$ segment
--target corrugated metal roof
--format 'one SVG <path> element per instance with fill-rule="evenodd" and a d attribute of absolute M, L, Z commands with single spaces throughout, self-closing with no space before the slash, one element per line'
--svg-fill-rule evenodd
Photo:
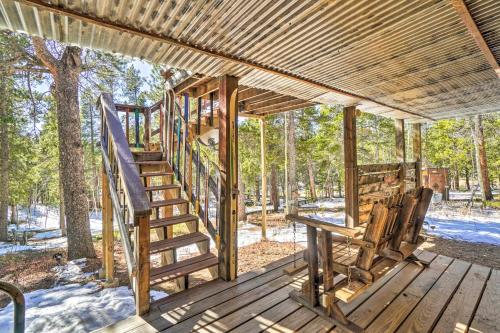
<path fill-rule="evenodd" d="M 239 76 L 241 85 L 266 89 L 312 101 L 333 104 L 349 104 L 358 103 L 361 110 L 397 118 L 420 119 L 415 114 L 437 119 L 496 111 L 500 111 L 500 81 L 473 40 L 451 4 L 446 0 L 345 0 L 341 1 L 239 0 L 230 1 L 218 0 L 153 0 L 149 1 L 99 0 L 51 1 L 50 3 L 71 10 L 77 15 L 82 15 L 156 34 L 209 51 L 200 52 L 156 39 L 96 24 L 95 20 L 82 20 L 34 5 L 49 3 L 42 0 L 23 1 L 0 0 L 0 27 L 7 28 L 79 45 L 128 55 L 214 77 L 224 74 Z M 467 5 L 493 54 L 500 60 L 500 0 L 467 0 Z M 237 60 L 244 60 L 318 83 L 314 85 L 245 64 Z M 214 56 L 211 52 L 233 56 L 236 61 Z M 356 95 L 352 97 L 324 87 L 330 87 Z M 367 97 L 372 100 L 367 101 L 356 96 Z"/>

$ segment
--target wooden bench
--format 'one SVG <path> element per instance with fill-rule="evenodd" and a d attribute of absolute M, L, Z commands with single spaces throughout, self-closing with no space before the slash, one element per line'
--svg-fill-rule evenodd
<path fill-rule="evenodd" d="M 310 218 L 294 215 L 287 215 L 287 219 L 307 225 L 307 234 L 308 248 L 304 255 L 310 278 L 303 284 L 301 292 L 292 292 L 291 297 L 317 313 L 354 332 L 363 331 L 347 319 L 335 302 L 339 301 L 350 302 L 375 281 L 387 274 L 398 262 L 408 259 L 414 261 L 418 261 L 412 254 L 425 239 L 419 235 L 432 195 L 432 190 L 420 188 L 403 195 L 399 194 L 379 200 L 372 208 L 368 221 L 362 225 L 353 229 Z M 346 277 L 334 285 L 334 275 L 342 274 Z M 324 292 L 323 305 L 320 301 L 319 288 L 322 283 Z M 321 262 L 322 272 L 318 270 Z"/>

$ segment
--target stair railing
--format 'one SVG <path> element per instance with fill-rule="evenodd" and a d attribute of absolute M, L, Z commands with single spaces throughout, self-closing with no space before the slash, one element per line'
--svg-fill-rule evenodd
<path fill-rule="evenodd" d="M 12 300 L 14 304 L 14 333 L 24 333 L 25 327 L 25 299 L 22 292 L 14 285 L 10 283 L 4 281 L 0 281 L 0 290 L 8 294 Z"/>
<path fill-rule="evenodd" d="M 128 141 L 123 129 L 111 94 L 103 92 L 98 101 L 101 112 L 101 148 L 103 160 L 103 164 L 108 182 L 113 215 L 119 227 L 124 252 L 131 284 L 135 294 L 137 314 L 143 314 L 149 311 L 150 300 L 149 295 L 149 272 L 150 268 L 149 245 L 150 238 L 149 218 L 151 211 L 150 203 L 130 149 Z M 133 230 L 133 242 L 129 239 L 131 227 Z M 102 223 L 112 223 L 112 221 L 106 221 Z"/>
<path fill-rule="evenodd" d="M 184 99 L 185 103 L 182 109 L 173 90 L 168 90 L 165 95 L 163 109 L 165 113 L 163 123 L 166 127 L 165 134 L 165 155 L 173 170 L 176 178 L 192 204 L 198 217 L 202 220 L 206 229 L 218 247 L 220 238 L 218 232 L 220 209 L 220 200 L 221 186 L 219 168 L 201 148 L 197 138 L 200 128 L 200 103 L 198 103 L 197 121 L 193 125 L 195 133 L 190 133 L 190 118 L 188 97 Z M 215 209 L 215 214 L 208 214 Z"/>

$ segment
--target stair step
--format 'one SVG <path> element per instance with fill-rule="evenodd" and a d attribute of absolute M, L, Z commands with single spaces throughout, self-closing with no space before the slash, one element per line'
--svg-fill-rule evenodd
<path fill-rule="evenodd" d="M 179 198 L 175 198 L 173 199 L 163 200 L 159 201 L 155 201 L 151 202 L 151 208 L 156 208 L 174 205 L 187 204 L 188 204 L 188 201 L 185 199 Z"/>
<path fill-rule="evenodd" d="M 138 161 L 134 162 L 135 164 L 140 165 L 169 165 L 168 161 L 158 160 L 149 160 L 145 161 Z"/>
<path fill-rule="evenodd" d="M 168 176 L 173 175 L 173 172 L 168 172 L 164 171 L 162 172 L 144 172 L 139 175 L 142 177 L 151 177 Z"/>
<path fill-rule="evenodd" d="M 136 151 L 132 153 L 136 161 L 159 161 L 163 158 L 163 154 L 162 152 L 142 151 Z"/>
<path fill-rule="evenodd" d="M 167 190 L 176 189 L 180 189 L 180 185 L 176 184 L 164 184 L 166 185 L 161 185 L 145 187 L 145 190 L 148 191 L 156 191 Z"/>
<path fill-rule="evenodd" d="M 196 221 L 198 220 L 198 217 L 194 215 L 190 214 L 185 214 L 181 215 L 163 218 L 150 220 L 150 228 L 154 228 L 171 226 L 174 225 L 187 222 Z"/>
<path fill-rule="evenodd" d="M 178 248 L 205 241 L 209 241 L 209 237 L 200 232 L 195 232 L 193 233 L 187 234 L 172 238 L 158 241 L 151 242 L 150 247 L 150 254 L 154 254 Z"/>
<path fill-rule="evenodd" d="M 218 259 L 215 255 L 211 253 L 207 253 L 172 264 L 156 268 L 152 268 L 150 272 L 150 284 L 153 285 L 170 281 L 177 278 L 182 277 L 201 270 L 215 266 L 218 264 Z"/>

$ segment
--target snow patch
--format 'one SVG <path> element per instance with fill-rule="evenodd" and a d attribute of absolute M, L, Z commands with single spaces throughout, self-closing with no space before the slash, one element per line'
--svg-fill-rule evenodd
<path fill-rule="evenodd" d="M 84 273 L 82 270 L 85 266 L 87 262 L 87 258 L 82 258 L 67 262 L 66 265 L 58 266 L 52 268 L 52 271 L 55 272 L 57 278 L 56 285 L 58 285 L 67 282 L 83 281 L 87 280 L 95 274 L 91 272 Z"/>

